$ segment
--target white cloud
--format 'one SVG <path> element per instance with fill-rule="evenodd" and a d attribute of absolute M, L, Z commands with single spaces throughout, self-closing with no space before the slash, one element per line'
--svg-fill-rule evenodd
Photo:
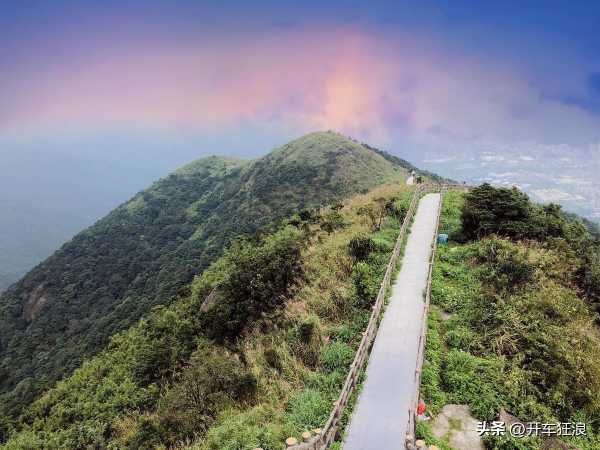
<path fill-rule="evenodd" d="M 546 189 L 539 189 L 533 190 L 533 193 L 544 202 L 561 202 L 569 200 L 581 201 L 586 199 L 580 195 L 572 194 L 568 192 L 553 188 L 548 188 Z"/>

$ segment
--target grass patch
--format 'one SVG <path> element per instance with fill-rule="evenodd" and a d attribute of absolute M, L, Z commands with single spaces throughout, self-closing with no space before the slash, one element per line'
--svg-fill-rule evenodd
<path fill-rule="evenodd" d="M 303 255 L 304 281 L 286 307 L 282 323 L 283 327 L 279 332 L 285 339 L 274 338 L 267 341 L 264 330 L 257 328 L 247 341 L 245 354 L 257 377 L 260 406 L 270 412 L 264 415 L 265 425 L 274 430 L 269 436 L 279 436 L 283 431 L 299 439 L 303 431 L 323 427 L 339 394 L 371 313 L 371 306 L 375 299 L 397 237 L 403 217 L 387 216 L 378 230 L 372 230 L 372 222 L 357 212 L 365 205 L 375 200 L 382 205 L 382 198 L 392 199 L 399 208 L 391 208 L 395 213 L 410 201 L 411 191 L 403 187 L 392 188 L 388 186 L 352 200 L 342 207 L 335 207 L 346 227 L 330 230 L 318 231 Z M 252 449 L 258 441 L 252 425 L 228 440 L 224 431 L 236 426 L 244 427 L 238 416 L 245 417 L 244 421 L 250 421 L 247 410 L 233 411 L 229 414 L 219 417 L 204 441 L 200 441 L 195 448 L 203 450 L 221 445 L 227 449 Z M 356 400 L 355 394 L 344 414 L 343 423 L 347 423 L 353 404 Z M 270 450 L 270 441 L 262 439 L 260 447 Z M 290 366 L 296 367 L 294 373 L 286 372 Z M 285 436 L 275 448 L 282 448 Z"/>
<path fill-rule="evenodd" d="M 430 310 L 421 389 L 430 413 L 435 416 L 445 404 L 468 404 L 473 415 L 480 420 L 495 420 L 501 408 L 507 410 L 523 421 L 555 422 L 582 421 L 588 423 L 589 435 L 578 440 L 565 437 L 560 439 L 585 450 L 600 449 L 597 427 L 600 410 L 600 333 L 594 322 L 595 316 L 578 294 L 573 266 L 573 256 L 562 244 L 531 241 L 514 241 L 493 237 L 462 243 L 460 209 L 462 202 L 460 193 L 450 192 L 444 197 L 440 230 L 452 236 L 449 245 L 438 247 L 432 281 L 432 306 Z M 540 449 L 540 439 L 488 438 L 485 443 L 487 449 Z M 428 425 L 419 423 L 418 428 L 421 437 L 434 444 Z"/>

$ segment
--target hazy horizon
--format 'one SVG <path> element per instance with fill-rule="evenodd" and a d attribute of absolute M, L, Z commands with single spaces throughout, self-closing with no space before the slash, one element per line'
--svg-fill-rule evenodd
<path fill-rule="evenodd" d="M 600 64 L 599 5 L 561 1 L 547 2 L 542 10 L 535 1 L 483 5 L 461 0 L 444 6 L 434 2 L 305 2 L 295 5 L 272 1 L 246 2 L 139 1 L 65 2 L 4 2 L 0 8 L 0 99 L 0 207 L 4 216 L 0 228 L 0 265 L 21 273 L 56 249 L 62 242 L 156 180 L 189 161 L 211 154 L 253 158 L 313 130 L 333 129 L 406 159 L 418 166 L 460 180 L 520 186 L 539 202 L 558 202 L 571 211 L 600 222 Z"/>

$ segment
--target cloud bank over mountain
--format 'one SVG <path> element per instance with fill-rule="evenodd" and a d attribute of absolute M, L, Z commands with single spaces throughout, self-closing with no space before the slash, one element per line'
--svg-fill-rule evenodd
<path fill-rule="evenodd" d="M 592 218 L 598 214 L 595 174 L 600 156 L 600 110 L 599 106 L 600 40 L 596 29 L 600 8 L 557 1 L 542 11 L 535 2 L 522 2 L 514 12 L 498 5 L 474 5 L 459 0 L 448 6 L 426 1 L 410 6 L 382 1 L 350 6 L 342 2 L 285 5 L 275 2 L 202 2 L 131 2 L 108 2 L 84 8 L 61 2 L 26 9 L 9 3 L 1 20 L 5 57 L 0 63 L 0 147 L 5 166 L 13 184 L 37 178 L 41 160 L 71 161 L 70 166 L 87 167 L 86 177 L 96 179 L 97 193 L 88 195 L 87 202 L 105 211 L 157 177 L 194 158 L 211 153 L 255 156 L 308 131 L 334 129 L 381 147 L 443 174 L 459 176 L 473 182 L 483 179 L 521 185 L 539 199 L 554 198 Z M 116 179 L 128 180 L 123 190 L 108 198 L 101 191 L 113 191 Z M 44 202 L 45 190 L 28 189 L 29 195 Z M 506 161 L 488 160 L 499 151 Z M 495 177 L 493 173 L 518 173 L 513 176 Z M 65 171 L 63 180 L 73 179 L 73 172 Z"/>

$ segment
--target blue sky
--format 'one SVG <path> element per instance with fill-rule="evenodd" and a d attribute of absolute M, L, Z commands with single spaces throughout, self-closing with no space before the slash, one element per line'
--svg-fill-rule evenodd
<path fill-rule="evenodd" d="M 522 187 L 539 201 L 560 201 L 569 209 L 600 220 L 600 79 L 600 3 L 585 1 L 445 1 L 303 1 L 128 1 L 6 0 L 0 3 L 0 198 L 0 205 L 10 204 L 17 224 L 25 217 L 65 225 L 50 241 L 45 252 L 155 180 L 190 160 L 213 153 L 255 157 L 302 134 L 319 129 L 334 129 L 368 142 L 442 174 L 474 182 L 486 181 Z M 22 248 L 38 230 L 18 230 L 18 237 L 2 228 L 0 248 L 17 243 Z M 26 204 L 27 214 L 17 209 Z"/>
<path fill-rule="evenodd" d="M 300 41 L 315 32 L 325 35 L 329 32 L 333 47 L 341 39 L 340 30 L 352 30 L 391 48 L 382 58 L 391 58 L 396 50 L 389 42 L 398 41 L 427 57 L 443 71 L 445 63 L 467 59 L 466 64 L 490 64 L 535 86 L 535 95 L 597 115 L 600 111 L 600 34 L 597 30 L 600 19 L 600 4 L 593 2 L 544 1 L 494 2 L 455 1 L 439 2 L 358 1 L 304 2 L 258 1 L 66 1 L 9 1 L 2 2 L 0 18 L 0 72 L 4 81 L 0 94 L 4 100 L 0 106 L 0 132 L 30 136 L 65 132 L 64 119 L 59 113 L 54 121 L 48 119 L 53 110 L 47 104 L 57 105 L 68 99 L 67 106 L 74 107 L 67 84 L 80 81 L 82 90 L 89 85 L 97 89 L 97 82 L 85 70 L 94 70 L 99 60 L 115 59 L 113 69 L 119 71 L 119 58 L 134 62 L 155 47 L 164 53 L 181 46 L 202 53 L 213 45 L 226 52 L 233 52 L 225 43 L 236 37 L 243 43 L 277 40 L 279 34 L 286 35 L 283 45 Z M 134 128 L 136 109 L 119 116 L 120 104 L 109 104 L 105 115 L 86 114 L 79 122 L 68 121 L 73 133 L 110 128 L 109 132 Z M 119 96 L 118 83 L 107 83 L 103 94 L 115 103 Z M 165 77 L 147 81 L 148 89 L 162 89 L 174 80 Z M 212 86 L 200 83 L 186 87 L 198 95 Z M 270 104 L 271 118 L 287 105 Z M 83 98 L 92 110 L 99 98 Z M 141 63 L 139 71 L 149 72 L 154 66 Z M 301 49 L 302 58 L 310 59 L 310 49 Z M 130 67 L 123 75 L 138 76 Z M 108 127 L 106 114 L 115 116 Z M 166 127 L 171 122 L 157 115 Z M 277 49 L 271 49 L 273 59 L 278 57 Z M 150 63 L 161 64 L 161 56 Z M 230 62 L 228 67 L 234 71 L 235 62 Z M 74 90 L 71 95 L 77 96 L 81 91 Z M 258 122 L 265 117 L 251 117 Z M 40 114 L 40 106 L 48 112 Z"/>

